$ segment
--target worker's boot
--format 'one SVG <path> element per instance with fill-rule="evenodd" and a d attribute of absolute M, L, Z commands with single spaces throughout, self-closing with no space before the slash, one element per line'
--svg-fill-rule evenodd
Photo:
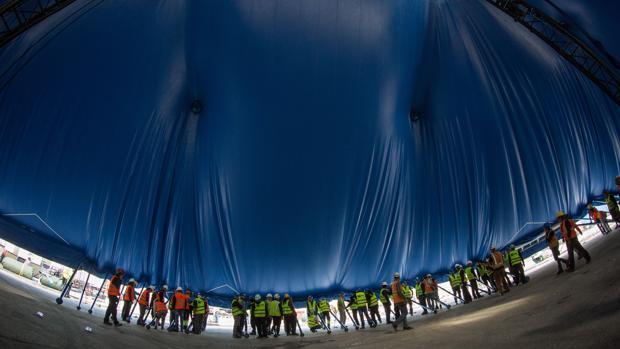
<path fill-rule="evenodd" d="M 112 325 L 112 324 L 108 319 L 104 319 L 103 323 L 106 325 Z"/>

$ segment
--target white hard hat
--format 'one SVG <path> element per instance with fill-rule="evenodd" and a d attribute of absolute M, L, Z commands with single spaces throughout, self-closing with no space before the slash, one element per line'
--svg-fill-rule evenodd
<path fill-rule="evenodd" d="M 513 245 L 512 243 L 510 246 L 510 249 L 514 249 L 515 247 L 514 243 Z"/>
<path fill-rule="evenodd" d="M 155 289 L 155 286 L 154 285 L 150 285 L 146 288 L 153 290 Z"/>
<path fill-rule="evenodd" d="M 134 283 L 135 285 L 136 281 L 134 278 L 132 278 L 127 282 L 130 283 Z"/>
<path fill-rule="evenodd" d="M 182 287 L 177 287 L 176 291 L 182 291 L 183 290 Z"/>
<path fill-rule="evenodd" d="M 268 298 L 273 298 L 272 294 L 270 293 L 269 293 L 265 296 Z"/>
<path fill-rule="evenodd" d="M 491 250 L 495 250 L 496 248 L 493 244 L 490 248 Z"/>
<path fill-rule="evenodd" d="M 163 285 L 163 287 L 162 288 L 166 290 L 168 289 L 168 285 Z"/>
<path fill-rule="evenodd" d="M 394 273 L 394 278 L 400 278 L 400 274 L 397 272 Z"/>
<path fill-rule="evenodd" d="M 426 277 L 430 277 L 429 278 L 433 276 L 431 274 L 427 274 Z"/>
<path fill-rule="evenodd" d="M 387 286 L 388 285 L 387 282 L 383 281 L 385 282 L 382 282 L 382 286 Z"/>
<path fill-rule="evenodd" d="M 261 298 L 260 294 L 256 294 L 255 296 L 255 300 L 260 300 Z"/>
<path fill-rule="evenodd" d="M 275 299 L 280 299 L 280 296 L 277 292 L 274 296 Z"/>
<path fill-rule="evenodd" d="M 470 260 L 467 261 L 468 266 L 469 264 L 473 264 L 474 263 Z"/>

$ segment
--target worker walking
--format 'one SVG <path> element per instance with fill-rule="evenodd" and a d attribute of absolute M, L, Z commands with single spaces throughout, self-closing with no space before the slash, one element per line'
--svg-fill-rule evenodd
<path fill-rule="evenodd" d="M 421 282 L 419 278 L 415 278 L 415 292 L 418 303 L 422 304 L 423 310 L 422 315 L 426 315 L 428 312 L 426 308 L 427 304 L 427 301 L 424 292 L 424 287 L 423 282 L 422 280 Z"/>
<path fill-rule="evenodd" d="M 577 226 L 575 222 L 571 219 L 562 211 L 558 211 L 556 216 L 560 222 L 560 227 L 561 233 L 566 244 L 568 256 L 568 265 L 567 272 L 573 272 L 575 268 L 574 254 L 575 250 L 582 257 L 586 258 L 586 263 L 590 263 L 591 259 L 590 255 L 580 243 L 577 237 L 577 232 L 582 233 L 581 229 Z"/>
<path fill-rule="evenodd" d="M 403 330 L 408 330 L 413 329 L 407 325 L 407 310 L 406 301 L 401 283 L 400 282 L 400 273 L 396 272 L 392 281 L 391 286 L 392 295 L 395 309 L 398 309 L 397 314 L 399 314 L 398 316 L 392 324 L 394 331 L 397 331 L 398 327 L 402 322 L 403 326 Z"/>
<path fill-rule="evenodd" d="M 346 322 L 346 306 L 345 302 L 344 293 L 340 293 L 338 299 L 337 304 L 337 308 L 339 315 L 339 321 L 341 325 L 341 329 L 344 329 L 344 325 Z"/>
<path fill-rule="evenodd" d="M 617 228 L 620 223 L 620 209 L 613 193 L 609 192 L 610 191 L 605 191 L 604 194 L 605 201 L 608 207 L 609 212 L 613 220 L 616 224 L 615 228 Z"/>
<path fill-rule="evenodd" d="M 386 322 L 387 324 L 391 324 L 392 323 L 391 318 L 391 311 L 390 292 L 387 282 L 383 282 L 381 287 L 380 294 L 379 292 L 380 296 L 379 298 L 383 306 L 385 313 L 386 318 Z"/>
<path fill-rule="evenodd" d="M 233 331 L 232 338 L 243 338 L 243 327 L 244 327 L 247 315 L 245 305 L 245 299 L 244 295 L 240 295 L 233 298 L 231 305 L 231 309 L 234 321 L 233 326 Z"/>
<path fill-rule="evenodd" d="M 270 334 L 272 319 L 269 313 L 270 305 L 273 300 L 273 295 L 270 293 L 269 292 L 266 296 L 267 315 L 265 319 L 265 326 L 267 330 L 268 333 Z"/>
<path fill-rule="evenodd" d="M 124 275 L 124 270 L 119 268 L 116 272 L 112 277 L 108 286 L 108 299 L 109 303 L 105 314 L 103 323 L 107 325 L 122 326 L 117 319 L 117 308 L 119 300 L 121 283 Z M 113 323 L 110 322 L 110 316 L 112 319 Z"/>
<path fill-rule="evenodd" d="M 282 304 L 282 313 L 284 317 L 285 332 L 287 336 L 291 335 L 294 336 L 299 335 L 296 333 L 297 327 L 297 316 L 295 308 L 291 298 L 289 294 L 285 294 Z"/>
<path fill-rule="evenodd" d="M 612 231 L 606 219 L 606 213 L 600 211 L 595 207 L 594 207 L 592 203 L 588 203 L 588 212 L 590 220 L 595 223 L 603 235 L 607 235 Z"/>
<path fill-rule="evenodd" d="M 151 299 L 150 294 L 154 291 L 154 287 L 155 286 L 151 285 L 144 289 L 140 296 L 138 300 L 139 312 L 139 317 L 137 321 L 137 324 L 141 326 L 145 326 L 145 314 L 146 312 L 149 308 L 149 304 L 151 303 Z"/>
<path fill-rule="evenodd" d="M 413 315 L 413 307 L 412 305 L 413 291 L 406 281 L 402 282 L 403 293 L 404 291 L 405 300 L 408 305 L 409 309 L 409 313 L 412 317 Z"/>
<path fill-rule="evenodd" d="M 509 287 L 506 279 L 504 262 L 502 254 L 493 246 L 491 247 L 490 262 L 490 266 L 493 271 L 493 276 L 498 292 L 502 295 L 507 292 L 509 292 Z"/>
<path fill-rule="evenodd" d="M 365 324 L 364 320 L 366 319 L 370 327 L 376 327 L 376 323 L 373 322 L 368 314 L 366 296 L 364 291 L 358 289 L 355 294 L 357 309 L 359 316 L 361 324 L 361 329 L 365 329 Z"/>
<path fill-rule="evenodd" d="M 514 244 L 509 247 L 508 256 L 509 264 L 511 265 L 511 269 L 516 280 L 516 284 L 523 284 L 527 283 L 527 279 L 524 273 L 524 260 L 522 255 L 521 250 L 517 249 Z"/>
<path fill-rule="evenodd" d="M 375 293 L 371 290 L 366 290 L 366 301 L 367 301 L 371 319 L 375 324 L 379 323 L 383 323 L 382 322 L 379 312 L 379 307 L 378 303 L 379 303 Z"/>
<path fill-rule="evenodd" d="M 206 314 L 208 314 L 208 306 L 200 293 L 197 293 L 192 303 L 191 307 L 193 315 L 192 321 L 193 327 L 192 332 L 195 334 L 200 334 L 204 329 L 203 323 L 206 324 Z"/>
<path fill-rule="evenodd" d="M 548 246 L 552 253 L 554 259 L 557 263 L 558 267 L 558 270 L 556 274 L 560 274 L 564 272 L 562 265 L 563 262 L 566 267 L 568 267 L 568 260 L 559 257 L 560 254 L 559 249 L 559 243 L 555 231 L 551 228 L 549 224 L 545 224 L 544 227 L 545 238 L 547 242 Z"/>
<path fill-rule="evenodd" d="M 282 310 L 282 305 L 280 302 L 280 296 L 277 292 L 274 296 L 274 298 L 269 305 L 269 316 L 272 320 L 272 327 L 270 331 L 274 337 L 279 337 L 280 329 L 282 318 L 283 308 Z"/>
<path fill-rule="evenodd" d="M 187 331 L 189 328 L 189 320 L 191 316 L 193 316 L 192 302 L 191 297 L 192 294 L 190 289 L 186 289 L 185 294 L 185 310 L 183 314 L 183 330 Z"/>
<path fill-rule="evenodd" d="M 131 278 L 128 282 L 125 288 L 123 296 L 123 302 L 124 300 L 123 307 L 121 313 L 121 320 L 129 323 L 130 321 L 129 315 L 132 305 L 135 300 L 135 287 L 137 283 L 135 279 Z"/>
<path fill-rule="evenodd" d="M 460 286 L 461 282 L 460 273 L 457 272 L 456 267 L 455 270 L 450 274 L 449 275 L 449 279 L 450 283 L 453 293 L 455 304 L 458 304 L 458 299 L 462 299 L 461 288 Z"/>
<path fill-rule="evenodd" d="M 254 319 L 257 330 L 257 338 L 268 338 L 268 335 L 266 325 L 267 309 L 267 305 L 266 301 L 262 300 L 260 294 L 255 294 L 255 301 L 252 305 L 251 310 L 251 314 Z"/>

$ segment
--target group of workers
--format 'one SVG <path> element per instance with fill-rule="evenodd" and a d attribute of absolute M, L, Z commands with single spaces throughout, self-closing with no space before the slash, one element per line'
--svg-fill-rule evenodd
<path fill-rule="evenodd" d="M 163 285 L 160 290 L 155 291 L 155 286 L 151 285 L 143 289 L 138 295 L 139 316 L 137 321 L 138 325 L 163 329 L 166 316 L 170 310 L 170 324 L 167 329 L 172 332 L 180 332 L 200 334 L 206 327 L 209 310 L 208 301 L 198 292 L 192 299 L 192 292 L 188 288 L 184 293 L 182 288 L 178 287 L 173 295 L 168 298 L 167 293 L 168 289 L 167 285 Z M 121 293 L 121 286 L 124 270 L 119 268 L 112 277 L 108 286 L 108 307 L 105 314 L 103 323 L 107 325 L 122 326 L 117 317 L 117 309 Z M 128 282 L 123 292 L 123 307 L 121 313 L 121 320 L 129 324 L 133 305 L 136 299 L 136 293 L 135 289 L 137 282 L 132 278 Z M 152 315 L 152 321 L 147 324 L 148 315 Z"/>
<path fill-rule="evenodd" d="M 401 324 L 404 330 L 410 330 L 407 321 L 407 315 L 413 315 L 413 303 L 420 305 L 423 315 L 451 306 L 440 300 L 438 291 L 442 289 L 453 296 L 455 303 L 468 303 L 483 296 L 480 291 L 490 294 L 496 292 L 502 295 L 510 290 L 510 286 L 528 283 L 529 278 L 524 274 L 524 259 L 520 250 L 513 245 L 503 253 L 491 246 L 489 257 L 484 260 L 468 261 L 465 267 L 457 263 L 448 277 L 452 292 L 442 288 L 431 274 L 425 275 L 422 279 L 416 278 L 412 288 L 405 280 L 401 282 L 399 273 L 394 273 L 392 283 L 383 282 L 378 294 L 371 290 L 356 290 L 346 301 L 344 292 L 339 295 L 336 310 L 332 309 L 327 298 L 320 298 L 318 302 L 311 296 L 306 299 L 307 327 L 313 332 L 324 329 L 331 333 L 331 322 L 332 316 L 342 329 L 347 330 L 346 321 L 348 317 L 356 328 L 375 327 L 382 321 L 379 311 L 379 302 L 383 307 L 387 323 L 396 331 Z M 277 292 L 275 295 L 267 294 L 264 300 L 259 293 L 250 299 L 243 294 L 234 297 L 231 304 L 231 311 L 234 319 L 233 338 L 246 338 L 252 335 L 262 338 L 279 337 L 283 321 L 286 336 L 303 335 L 293 300 L 288 293 L 281 299 Z M 167 286 L 155 291 L 155 286 L 147 286 L 138 296 L 139 314 L 138 325 L 163 329 L 166 316 L 170 310 L 169 331 L 181 331 L 199 334 L 205 329 L 209 310 L 208 302 L 197 292 L 192 300 L 192 292 L 178 287 L 173 296 L 167 299 Z M 563 264 L 569 273 L 575 270 L 575 252 L 589 264 L 591 256 L 579 242 L 576 233 L 583 233 L 574 220 L 562 211 L 556 213 L 562 239 L 566 244 L 568 259 L 560 258 L 559 243 L 554 229 L 548 224 L 544 225 L 545 238 L 558 266 L 558 275 L 564 271 Z M 109 303 L 104 319 L 104 324 L 120 326 L 116 313 L 124 270 L 118 269 L 111 279 L 108 288 Z M 122 321 L 129 322 L 131 306 L 136 298 L 135 292 L 136 280 L 130 279 L 123 293 Z M 589 203 L 588 210 L 590 218 L 599 228 L 602 234 L 607 235 L 612 231 L 604 214 Z M 620 222 L 620 209 L 613 194 L 605 191 L 605 201 L 617 229 Z M 252 331 L 248 333 L 248 309 Z M 146 323 L 149 313 L 153 313 L 151 323 Z M 620 175 L 615 181 L 620 191 Z M 513 279 L 506 272 L 507 268 Z"/>

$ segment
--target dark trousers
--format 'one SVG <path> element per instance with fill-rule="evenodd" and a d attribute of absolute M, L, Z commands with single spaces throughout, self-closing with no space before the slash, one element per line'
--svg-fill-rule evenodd
<path fill-rule="evenodd" d="M 382 322 L 379 312 L 379 308 L 378 303 L 377 305 L 369 307 L 371 318 L 375 323 L 380 322 Z"/>
<path fill-rule="evenodd" d="M 273 323 L 272 327 L 272 331 L 274 335 L 279 335 L 280 331 L 280 327 L 282 319 L 282 317 L 280 316 L 273 316 L 272 319 L 272 323 Z"/>
<path fill-rule="evenodd" d="M 585 258 L 588 263 L 590 262 L 591 258 L 588 252 L 585 250 L 576 237 L 575 238 L 569 239 L 566 242 L 568 254 L 568 270 L 574 270 L 575 266 L 574 256 L 574 252 L 577 251 L 578 255 Z"/>
<path fill-rule="evenodd" d="M 401 323 L 403 323 L 403 327 L 408 327 L 407 320 L 407 307 L 405 302 L 401 303 L 395 303 L 394 306 L 398 315 L 392 325 L 396 327 Z"/>
<path fill-rule="evenodd" d="M 254 319 L 257 330 L 258 337 L 266 337 L 268 336 L 266 324 L 266 318 L 262 317 L 256 317 Z"/>
<path fill-rule="evenodd" d="M 234 316 L 233 333 L 233 338 L 242 338 L 243 332 L 244 318 L 240 315 L 236 315 L 238 316 Z"/>
<path fill-rule="evenodd" d="M 108 296 L 109 303 L 104 317 L 104 321 L 109 322 L 110 317 L 111 317 L 113 322 L 116 323 L 118 322 L 117 317 L 117 308 L 119 300 L 119 296 Z"/>
<path fill-rule="evenodd" d="M 194 314 L 192 321 L 193 331 L 193 333 L 198 334 L 200 334 L 203 328 L 204 314 Z"/>
<path fill-rule="evenodd" d="M 138 324 L 144 324 L 146 320 L 145 317 L 147 306 L 142 304 L 139 304 L 139 315 Z"/>
<path fill-rule="evenodd" d="M 367 320 L 369 325 L 373 324 L 372 323 L 372 321 L 370 317 L 366 306 L 362 306 L 364 307 L 358 307 L 358 311 L 357 309 L 360 318 L 361 324 L 361 328 L 365 328 L 364 318 L 365 319 Z"/>
<path fill-rule="evenodd" d="M 121 319 L 125 321 L 129 321 L 129 315 L 132 303 L 129 301 L 124 301 L 123 307 L 121 313 Z"/>
<path fill-rule="evenodd" d="M 481 297 L 481 294 L 480 294 L 477 281 L 474 279 L 470 280 L 470 282 L 472 290 L 472 296 L 476 299 Z"/>
<path fill-rule="evenodd" d="M 254 316 L 251 316 L 250 320 L 250 324 L 252 329 L 252 334 L 256 334 L 256 329 L 257 327 L 256 322 L 256 318 L 255 320 Z"/>
<path fill-rule="evenodd" d="M 390 324 L 392 322 L 391 319 L 391 303 L 383 303 L 384 310 L 386 315 L 386 323 Z"/>
<path fill-rule="evenodd" d="M 464 303 L 469 303 L 472 301 L 472 297 L 470 294 L 466 283 L 463 282 L 461 285 L 463 297 L 464 299 Z"/>
<path fill-rule="evenodd" d="M 520 284 L 524 284 L 527 282 L 525 277 L 523 265 L 524 264 L 520 263 L 513 266 L 512 267 L 513 272 L 517 280 L 517 284 L 522 283 Z"/>
<path fill-rule="evenodd" d="M 289 314 L 284 316 L 285 333 L 288 335 L 292 335 L 296 334 L 296 329 L 297 325 L 296 320 L 296 316 L 292 314 Z"/>
<path fill-rule="evenodd" d="M 425 295 L 422 295 L 418 296 L 418 301 L 423 307 L 423 314 L 424 314 L 428 313 L 427 309 L 424 307 L 428 307 L 427 296 Z"/>
<path fill-rule="evenodd" d="M 352 309 L 352 316 L 354 320 L 355 324 L 359 326 L 359 320 L 357 315 L 358 313 L 357 309 Z"/>
<path fill-rule="evenodd" d="M 271 327 L 272 319 L 271 317 L 266 317 L 265 320 L 265 325 L 268 332 L 270 332 Z"/>
<path fill-rule="evenodd" d="M 413 315 L 413 305 L 411 297 L 410 299 L 409 297 L 406 301 L 407 306 L 408 305 L 409 309 L 409 313 L 412 317 Z"/>
<path fill-rule="evenodd" d="M 560 253 L 559 252 L 559 245 L 554 247 L 549 247 L 552 253 L 554 260 L 557 262 L 558 266 L 558 272 L 562 272 L 563 271 L 562 264 L 563 262 L 567 268 L 568 266 L 568 260 L 564 259 L 559 257 Z"/>
<path fill-rule="evenodd" d="M 453 286 L 452 291 L 453 289 L 454 299 L 456 304 L 458 304 L 459 297 L 460 298 L 462 298 L 461 291 L 461 289 L 457 286 Z"/>
<path fill-rule="evenodd" d="M 331 325 L 331 323 L 330 312 L 322 312 L 322 318 L 325 323 L 326 326 L 330 327 Z"/>

